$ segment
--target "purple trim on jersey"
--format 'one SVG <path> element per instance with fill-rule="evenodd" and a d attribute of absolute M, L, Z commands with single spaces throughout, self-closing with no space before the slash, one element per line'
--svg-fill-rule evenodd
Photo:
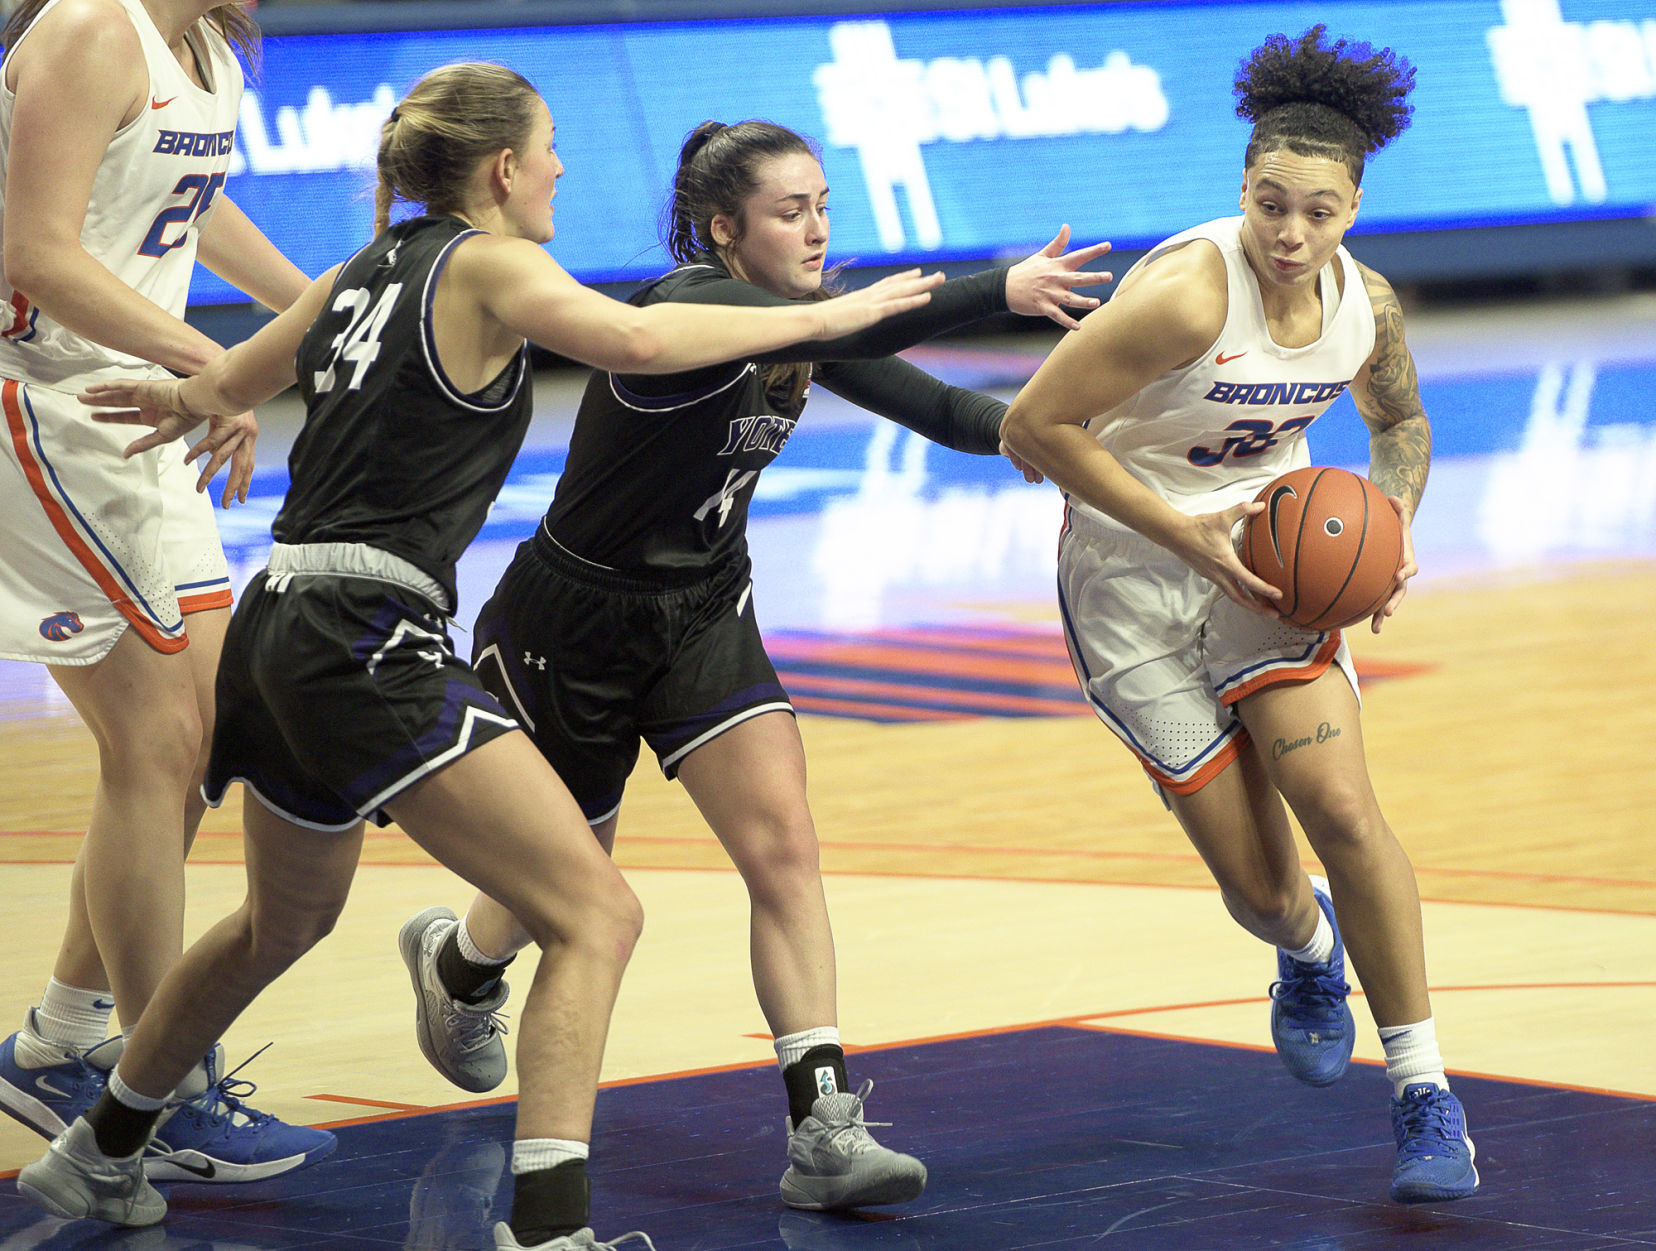
<path fill-rule="evenodd" d="M 429 270 L 422 298 L 420 329 L 423 350 L 428 367 L 438 385 L 450 400 L 480 412 L 495 413 L 503 412 L 514 404 L 526 377 L 528 346 L 526 340 L 510 364 L 475 393 L 466 393 L 456 386 L 441 365 L 435 342 L 433 314 L 436 286 L 457 245 L 469 237 L 483 233 L 474 229 L 459 233 L 445 245 Z M 499 403 L 480 402 L 476 397 L 491 389 L 507 371 L 516 367 L 517 379 Z"/>
<path fill-rule="evenodd" d="M 506 727 L 495 723 L 498 733 L 517 726 L 515 720 L 486 690 L 452 678 L 446 683 L 442 710 L 434 727 L 418 739 L 404 744 L 376 766 L 353 779 L 344 789 L 345 801 L 359 812 L 402 778 L 409 778 L 410 783 L 428 774 L 426 767 L 432 758 L 456 746 L 466 711 L 471 708 L 488 713 L 509 723 Z M 474 738 L 473 747 L 479 747 L 498 734 Z"/>
<path fill-rule="evenodd" d="M 65 489 L 43 445 L 39 423 L 32 409 L 27 386 L 19 386 L 18 391 L 32 431 L 32 439 L 37 457 L 50 476 L 58 499 L 78 522 L 85 536 L 102 554 L 108 568 L 118 575 L 159 632 L 165 635 L 175 636 L 184 632 L 185 624 L 182 613 L 176 624 L 170 626 L 163 623 L 154 608 L 143 596 L 131 578 L 82 515 Z"/>
<path fill-rule="evenodd" d="M 777 701 L 788 702 L 785 689 L 778 682 L 763 682 L 728 696 L 710 709 L 683 720 L 665 730 L 653 730 L 643 735 L 659 757 L 669 757 L 684 746 L 731 716 L 755 705 Z"/>
<path fill-rule="evenodd" d="M 261 805 L 284 819 L 304 827 L 324 832 L 342 832 L 353 828 L 363 819 L 352 806 L 335 796 L 318 798 L 315 789 L 325 789 L 319 782 L 314 789 L 301 792 L 275 773 L 266 774 L 255 767 L 221 780 L 204 780 L 200 791 L 208 806 L 216 809 L 221 807 L 231 785 L 239 781 L 252 792 Z"/>
<path fill-rule="evenodd" d="M 406 620 L 434 634 L 443 633 L 441 624 L 434 625 L 421 611 L 403 603 L 388 592 L 373 620 L 372 631 L 355 641 L 350 648 L 353 659 L 366 662 L 391 638 L 399 622 Z M 452 658 L 452 650 L 444 634 L 443 651 Z"/>
<path fill-rule="evenodd" d="M 1061 576 L 1058 580 L 1058 603 L 1073 665 L 1080 671 L 1082 693 L 1097 715 L 1137 754 L 1173 779 L 1179 779 L 1197 771 L 1243 729 L 1237 721 L 1222 731 L 1190 762 L 1182 767 L 1171 765 L 1161 760 L 1145 747 L 1119 718 L 1093 694 L 1089 684 L 1091 678 L 1064 593 Z"/>
<path fill-rule="evenodd" d="M 579 796 L 575 797 L 584 817 L 590 825 L 595 825 L 613 815 L 620 805 L 624 791 L 624 786 L 615 789 L 595 802 L 582 801 Z"/>
<path fill-rule="evenodd" d="M 660 396 L 639 394 L 622 385 L 620 375 L 609 373 L 611 385 L 618 399 L 628 406 L 649 411 L 685 407 L 701 402 L 731 387 L 745 375 L 749 367 L 746 363 L 736 362 L 737 372 L 728 380 L 700 390 Z"/>

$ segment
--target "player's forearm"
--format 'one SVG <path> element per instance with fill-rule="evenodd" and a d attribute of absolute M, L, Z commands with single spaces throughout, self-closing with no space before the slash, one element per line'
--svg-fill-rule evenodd
<path fill-rule="evenodd" d="M 307 289 L 310 279 L 290 261 L 232 201 L 221 197 L 201 234 L 198 255 L 202 263 L 216 275 L 275 312 L 283 311 Z"/>
<path fill-rule="evenodd" d="M 1428 475 L 1432 441 L 1430 422 L 1422 412 L 1370 434 L 1370 480 L 1386 495 L 1402 499 L 1411 517 L 1422 496 Z"/>
<path fill-rule="evenodd" d="M 824 320 L 819 306 L 805 304 L 766 308 L 746 308 L 663 302 L 637 310 L 637 331 L 623 340 L 628 358 L 624 364 L 607 366 L 618 373 L 673 373 L 729 360 L 746 359 L 820 334 Z"/>
<path fill-rule="evenodd" d="M 1014 401 L 1002 428 L 1002 437 L 1010 450 L 1061 488 L 1067 495 L 1088 505 L 1176 553 L 1189 520 L 1131 474 L 1081 426 L 1067 423 L 1042 424 L 1029 421 Z"/>
<path fill-rule="evenodd" d="M 136 291 L 80 247 L 6 251 L 7 279 L 36 307 L 67 329 L 109 349 L 149 361 L 180 373 L 196 374 L 222 350 L 221 346 Z"/>

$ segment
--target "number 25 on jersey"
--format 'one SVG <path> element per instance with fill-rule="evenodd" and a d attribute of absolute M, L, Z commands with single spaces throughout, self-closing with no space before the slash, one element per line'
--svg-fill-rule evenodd
<path fill-rule="evenodd" d="M 174 194 L 187 196 L 185 202 L 162 210 L 154 220 L 138 250 L 140 255 L 157 258 L 182 244 L 187 234 L 189 224 L 207 212 L 219 190 L 223 187 L 226 175 L 222 172 L 189 174 L 181 178 L 174 189 Z M 171 238 L 166 237 L 173 227 L 180 227 Z"/>

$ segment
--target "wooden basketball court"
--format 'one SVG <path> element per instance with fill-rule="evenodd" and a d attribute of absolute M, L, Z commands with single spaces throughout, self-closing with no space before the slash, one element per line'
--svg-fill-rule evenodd
<path fill-rule="evenodd" d="M 1424 319 L 1422 367 L 1440 454 L 1416 539 L 1454 572 L 1423 578 L 1384 634 L 1351 636 L 1364 681 L 1364 729 L 1380 801 L 1411 855 L 1421 887 L 1438 1032 L 1451 1073 L 1656 1101 L 1656 854 L 1649 827 L 1656 808 L 1656 651 L 1648 641 L 1656 610 L 1656 416 L 1632 400 L 1656 377 L 1656 312 L 1645 299 L 1605 314 L 1618 343 L 1646 344 L 1597 363 L 1598 395 L 1572 448 L 1554 443 L 1554 469 L 1606 449 L 1635 482 L 1620 546 L 1543 553 L 1532 562 L 1464 559 L 1494 504 L 1556 511 L 1556 501 L 1505 486 L 1534 434 L 1553 330 L 1531 321 L 1525 411 L 1489 411 L 1482 449 L 1434 407 L 1432 386 L 1477 386 L 1489 321 Z M 841 1030 L 853 1048 L 884 1048 L 1064 1023 L 1267 1051 L 1271 952 L 1233 926 L 1201 865 L 1131 759 L 1078 701 L 1035 715 L 960 715 L 884 676 L 879 699 L 919 715 L 863 717 L 843 706 L 869 679 L 853 675 L 814 689 L 836 715 L 801 715 L 840 960 Z M 309 1124 L 456 1104 L 456 1092 L 426 1067 L 413 1042 L 411 997 L 394 942 L 401 921 L 432 902 L 463 908 L 470 890 L 389 829 L 370 834 L 353 896 L 336 932 L 252 1008 L 225 1039 L 233 1062 L 274 1041 L 245 1075 L 259 1083 L 255 1106 Z M 740 882 L 684 795 L 645 760 L 627 792 L 616 854 L 646 906 L 647 923 L 617 1009 L 604 1074 L 611 1083 L 760 1064 L 773 1058 L 748 978 L 746 905 Z M 0 881 L 9 921 L 0 953 L 0 1024 L 14 1029 L 43 986 L 61 932 L 68 872 L 95 778 L 90 739 L 42 673 L 0 666 Z M 1012 569 L 1001 585 L 974 585 L 969 574 L 931 590 L 929 638 L 905 640 L 925 688 L 1047 680 L 1066 662 L 1050 596 L 1047 570 Z M 234 906 L 241 896 L 240 813 L 233 802 L 208 815 L 189 867 L 191 936 Z M 755 521 L 761 622 L 772 605 L 763 562 L 806 566 L 832 505 Z M 963 621 L 1008 632 L 997 658 L 949 661 L 948 628 Z M 9 1120 L 0 1124 L 0 1172 L 38 1156 L 43 1142 Z M 1384 1087 L 1369 1073 L 1376 1140 L 1385 1140 Z M 1366 1014 L 1358 1007 L 1360 1061 L 1381 1055 Z M 865 639 L 928 619 L 904 600 L 903 621 L 862 632 Z M 1504 1185 L 1498 1164 L 1480 1153 L 1487 1193 Z M 867 440 L 868 424 L 837 414 L 826 422 Z M 33 1218 L 6 1204 L 0 1234 Z M 1497 392 L 1516 368 L 1499 362 L 1486 377 Z M 237 1245 L 297 1246 L 276 1234 Z M 280 459 L 267 418 L 266 465 Z M 661 1223 L 652 1232 L 663 1248 L 679 1245 Z M 1467 496 L 1473 457 L 1484 493 Z M 879 1054 L 852 1063 L 880 1077 Z M 882 1135 L 902 1147 L 903 1123 Z"/>

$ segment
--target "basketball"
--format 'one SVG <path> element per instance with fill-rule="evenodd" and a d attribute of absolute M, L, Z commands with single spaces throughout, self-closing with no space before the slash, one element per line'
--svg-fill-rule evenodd
<path fill-rule="evenodd" d="M 1306 629 L 1323 631 L 1346 627 L 1372 616 L 1388 599 L 1403 556 L 1401 521 L 1379 488 L 1360 475 L 1336 468 L 1312 466 L 1285 473 L 1266 486 L 1255 499 L 1267 507 L 1245 521 L 1240 556 L 1251 571 L 1284 592 L 1276 607 L 1283 619 Z"/>

